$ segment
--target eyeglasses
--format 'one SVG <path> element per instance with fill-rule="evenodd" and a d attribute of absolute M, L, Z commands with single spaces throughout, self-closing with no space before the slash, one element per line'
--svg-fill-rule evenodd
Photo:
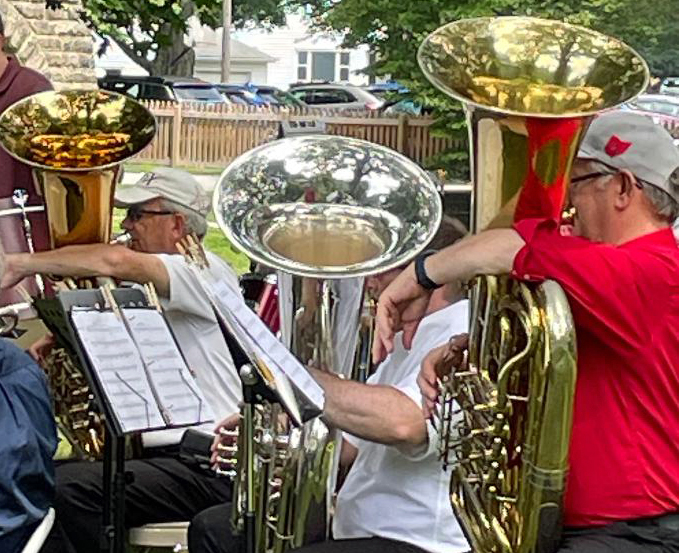
<path fill-rule="evenodd" d="M 583 175 L 577 177 L 571 178 L 570 182 L 571 186 L 578 183 L 586 181 L 592 179 L 599 178 L 605 176 L 612 176 L 616 173 L 599 171 L 600 172 L 594 172 Z M 634 179 L 634 184 L 638 189 L 643 189 L 643 185 L 641 180 L 636 177 Z"/>
<path fill-rule="evenodd" d="M 140 220 L 144 215 L 171 215 L 176 213 L 172 211 L 160 210 L 149 210 L 134 206 L 127 209 L 126 218 L 130 220 L 130 222 L 136 222 Z"/>

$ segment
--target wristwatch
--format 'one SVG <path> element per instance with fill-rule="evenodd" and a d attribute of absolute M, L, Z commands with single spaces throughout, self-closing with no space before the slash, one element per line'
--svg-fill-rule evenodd
<path fill-rule="evenodd" d="M 438 284 L 429 278 L 426 272 L 424 264 L 426 258 L 433 254 L 437 253 L 437 250 L 426 250 L 418 255 L 415 259 L 415 273 L 418 284 L 423 288 L 427 290 L 434 290 L 441 287 L 443 284 Z"/>

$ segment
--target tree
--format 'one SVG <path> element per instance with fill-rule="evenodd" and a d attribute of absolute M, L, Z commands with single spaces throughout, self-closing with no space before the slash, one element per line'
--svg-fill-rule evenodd
<path fill-rule="evenodd" d="M 388 76 L 406 86 L 416 101 L 431 107 L 438 118 L 434 132 L 465 141 L 466 128 L 460 104 L 438 91 L 426 80 L 417 63 L 416 55 L 418 46 L 429 33 L 447 22 L 470 17 L 506 15 L 527 15 L 563 20 L 588 27 L 622 39 L 640 52 L 648 61 L 653 73 L 660 76 L 679 74 L 679 45 L 675 42 L 679 32 L 679 21 L 675 15 L 679 10 L 679 0 L 669 0 L 663 3 L 652 0 L 434 0 L 404 3 L 400 0 L 310 0 L 301 2 L 310 6 L 313 22 L 321 29 L 344 33 L 346 46 L 350 47 L 360 44 L 368 44 L 373 54 L 374 63 L 367 69 L 368 73 L 377 76 Z M 467 155 L 466 148 L 447 152 L 433 161 L 431 166 L 444 168 L 454 173 L 463 174 L 467 171 Z"/>
<path fill-rule="evenodd" d="M 222 0 L 148 0 L 141 2 L 137 0 L 83 0 L 82 17 L 96 33 L 104 39 L 104 49 L 113 40 L 134 61 L 153 75 L 170 75 L 192 76 L 195 56 L 192 48 L 183 43 L 189 17 L 197 16 L 202 24 L 215 28 L 222 25 Z M 265 25 L 280 24 L 284 22 L 284 0 L 259 0 L 255 3 L 247 0 L 234 0 L 233 13 L 233 24 L 241 27 L 249 23 Z"/>

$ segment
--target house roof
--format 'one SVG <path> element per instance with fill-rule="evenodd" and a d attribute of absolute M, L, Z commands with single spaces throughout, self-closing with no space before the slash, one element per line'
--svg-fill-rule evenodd
<path fill-rule="evenodd" d="M 230 43 L 231 45 L 231 55 L 232 61 L 253 62 L 258 62 L 262 63 L 275 61 L 275 58 L 257 49 L 232 38 Z M 196 59 L 207 59 L 214 58 L 221 59 L 221 44 L 217 45 L 212 43 L 198 43 L 195 48 Z"/>

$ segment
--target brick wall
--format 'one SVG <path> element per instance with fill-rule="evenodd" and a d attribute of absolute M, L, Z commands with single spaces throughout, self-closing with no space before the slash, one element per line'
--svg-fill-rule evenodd
<path fill-rule="evenodd" d="M 61 9 L 55 10 L 45 8 L 45 0 L 0 0 L 0 8 L 5 24 L 5 32 L 9 47 L 17 56 L 22 63 L 43 73 L 51 80 L 56 89 L 95 88 L 96 84 L 94 69 L 93 42 L 89 29 L 78 18 L 77 11 L 80 6 L 79 0 L 63 0 Z"/>

